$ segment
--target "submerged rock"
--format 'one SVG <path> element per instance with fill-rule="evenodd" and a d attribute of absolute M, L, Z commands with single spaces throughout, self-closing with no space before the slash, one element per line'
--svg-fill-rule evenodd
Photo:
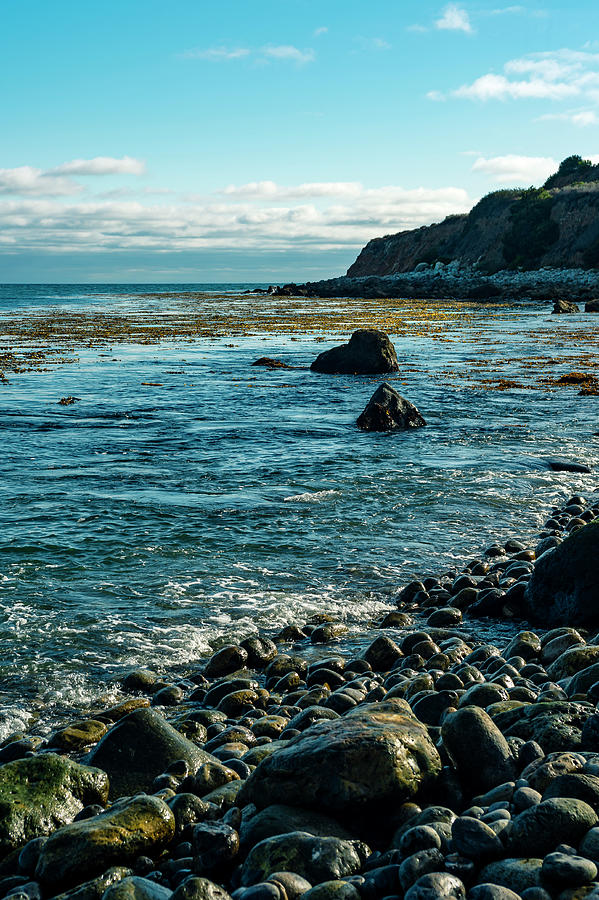
<path fill-rule="evenodd" d="M 547 461 L 549 468 L 553 471 L 560 472 L 560 471 L 586 474 L 591 473 L 591 469 L 585 464 L 557 458 L 552 458 Z"/>
<path fill-rule="evenodd" d="M 554 314 L 572 314 L 580 312 L 579 307 L 573 302 L 562 299 L 556 299 L 554 302 L 554 306 L 552 312 Z"/>
<path fill-rule="evenodd" d="M 310 367 L 312 371 L 331 374 L 380 374 L 397 371 L 399 367 L 395 350 L 393 344 L 385 333 L 376 329 L 359 329 L 353 333 L 348 343 L 335 347 L 320 354 Z"/>
<path fill-rule="evenodd" d="M 546 626 L 595 624 L 599 623 L 599 580 L 597 576 L 597 559 L 599 555 L 599 522 L 593 521 L 570 535 L 554 550 L 545 554 L 537 561 L 524 596 L 526 611 L 532 620 L 541 622 Z"/>
<path fill-rule="evenodd" d="M 86 805 L 96 803 L 104 804 L 108 797 L 108 778 L 105 773 L 96 768 L 80 765 L 67 758 L 52 754 L 44 754 L 10 762 L 0 767 L 0 854 L 5 854 L 25 844 L 32 838 L 48 834 L 72 821 Z"/>
<path fill-rule="evenodd" d="M 266 357 L 261 357 L 253 362 L 251 366 L 259 366 L 264 367 L 270 369 L 289 369 L 294 368 L 286 363 L 280 360 Z"/>
<path fill-rule="evenodd" d="M 440 757 L 424 725 L 413 716 L 408 705 L 400 700 L 389 700 L 357 707 L 339 719 L 315 724 L 261 763 L 247 780 L 239 796 L 240 806 L 252 802 L 260 808 L 276 803 L 283 797 L 291 805 L 317 809 L 327 813 L 343 812 L 362 808 L 379 803 L 400 803 L 415 796 L 420 788 L 434 781 L 441 769 Z"/>
<path fill-rule="evenodd" d="M 424 426 L 426 422 L 416 407 L 402 396 L 389 384 L 385 382 L 375 391 L 361 415 L 357 418 L 357 424 L 360 429 L 366 431 L 379 431 L 402 430 Z"/>

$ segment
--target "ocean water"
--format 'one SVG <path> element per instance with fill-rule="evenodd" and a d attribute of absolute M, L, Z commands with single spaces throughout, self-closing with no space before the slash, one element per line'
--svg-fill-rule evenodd
<path fill-rule="evenodd" d="M 0 387 L 0 738 L 37 722 L 41 731 L 73 710 L 118 696 L 118 678 L 135 665 L 184 672 L 224 643 L 264 630 L 272 634 L 286 623 L 301 623 L 317 611 L 347 622 L 355 646 L 366 640 L 366 625 L 394 605 L 399 590 L 410 578 L 461 566 L 497 538 L 533 539 L 554 503 L 597 489 L 597 476 L 551 472 L 545 460 L 556 456 L 597 464 L 597 397 L 577 397 L 577 388 L 549 392 L 542 388 L 484 391 L 466 377 L 489 347 L 501 358 L 504 377 L 520 375 L 522 353 L 563 354 L 554 374 L 573 369 L 564 360 L 575 352 L 581 317 L 548 317 L 546 307 L 524 306 L 496 313 L 484 328 L 485 308 L 456 341 L 436 341 L 426 333 L 391 336 L 410 375 L 393 379 L 427 419 L 427 427 L 403 434 L 363 434 L 354 422 L 381 378 L 312 374 L 308 365 L 322 349 L 340 342 L 339 335 L 249 333 L 230 337 L 78 348 L 75 362 L 12 375 Z M 159 319 L 179 290 L 217 290 L 215 285 L 0 286 L 0 344 L 9 346 L 3 322 L 42 311 L 106 310 L 134 316 L 143 305 Z M 269 297 L 255 296 L 232 299 L 239 317 L 269 303 Z M 298 368 L 272 371 L 250 366 L 261 355 L 282 358 Z M 559 326 L 554 345 L 537 346 L 538 333 Z M 596 336 L 599 318 L 588 316 L 583 325 Z M 68 395 L 80 398 L 71 406 L 57 403 Z M 231 293 L 249 287 L 226 285 Z M 444 378 L 448 370 L 465 378 Z"/>

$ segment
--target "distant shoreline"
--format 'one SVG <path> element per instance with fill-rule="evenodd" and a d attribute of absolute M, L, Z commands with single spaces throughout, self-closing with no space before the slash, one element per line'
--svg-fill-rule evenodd
<path fill-rule="evenodd" d="M 357 277 L 342 276 L 321 281 L 285 285 L 277 289 L 276 293 L 289 296 L 298 295 L 327 297 L 402 298 L 413 296 L 421 299 L 500 300 L 545 300 L 552 301 L 559 298 L 575 302 L 581 302 L 599 296 L 599 272 L 595 270 L 575 269 L 543 269 L 528 271 L 501 270 L 493 274 L 484 275 L 474 268 L 450 264 L 437 263 L 434 267 L 428 266 L 410 272 L 384 276 L 372 275 Z"/>

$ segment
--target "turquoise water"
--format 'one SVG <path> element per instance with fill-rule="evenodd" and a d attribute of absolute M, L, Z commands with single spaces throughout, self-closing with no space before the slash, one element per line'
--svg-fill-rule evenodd
<path fill-rule="evenodd" d="M 467 385 L 451 387 L 430 373 L 467 370 L 476 357 L 477 343 L 439 343 L 426 336 L 395 339 L 399 361 L 427 360 L 427 373 L 412 373 L 400 389 L 424 414 L 428 427 L 400 435 L 362 434 L 354 421 L 381 379 L 313 374 L 307 368 L 319 351 L 340 341 L 338 335 L 317 344 L 314 334 L 299 338 L 260 335 L 155 345 L 126 345 L 80 350 L 74 363 L 11 376 L 0 388 L 1 455 L 0 460 L 0 736 L 21 728 L 40 707 L 47 718 L 113 693 L 116 678 L 132 666 L 184 670 L 224 641 L 302 621 L 314 612 L 327 612 L 350 623 L 352 639 L 359 643 L 363 625 L 392 606 L 401 585 L 414 576 L 440 572 L 467 559 L 497 538 L 533 536 L 552 505 L 573 493 L 595 490 L 596 476 L 552 473 L 543 461 L 550 455 L 597 463 L 597 397 L 577 398 L 575 389 L 549 394 L 540 390 L 483 391 Z M 138 309 L 142 292 L 176 290 L 178 286 L 66 286 L 0 287 L 0 318 L 27 308 Z M 539 328 L 553 328 L 545 308 L 523 307 L 493 319 L 483 340 L 509 359 L 533 344 Z M 282 358 L 300 368 L 276 372 L 249 366 L 261 354 Z M 569 323 L 560 322 L 559 343 L 567 351 Z M 81 399 L 69 407 L 57 403 L 68 394 Z M 268 298 L 254 297 L 237 303 L 268 304 Z M 585 325 L 598 329 L 599 317 L 586 317 Z M 163 301 L 151 300 L 158 315 Z"/>

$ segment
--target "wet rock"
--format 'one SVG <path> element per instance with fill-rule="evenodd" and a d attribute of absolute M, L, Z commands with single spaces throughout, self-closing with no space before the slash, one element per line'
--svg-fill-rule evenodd
<path fill-rule="evenodd" d="M 105 723 L 91 719 L 73 723 L 63 729 L 54 733 L 48 741 L 48 747 L 69 751 L 81 749 L 100 740 L 107 731 L 107 727 Z"/>
<path fill-rule="evenodd" d="M 42 847 L 36 869 L 36 877 L 50 889 L 67 887 L 89 876 L 99 875 L 112 865 L 126 865 L 134 862 L 138 856 L 159 852 L 173 839 L 175 832 L 175 819 L 169 807 L 160 798 L 141 795 L 127 801 L 121 801 L 102 814 L 87 820 L 67 825 L 52 834 Z"/>
<path fill-rule="evenodd" d="M 148 669 L 140 668 L 129 672 L 124 678 L 122 682 L 123 690 L 131 692 L 154 693 L 156 684 L 158 681 L 158 677 L 155 673 Z"/>
<path fill-rule="evenodd" d="M 239 796 L 240 804 L 253 803 L 261 808 L 277 802 L 283 795 L 289 804 L 320 810 L 327 813 L 363 808 L 376 803 L 400 803 L 414 796 L 420 788 L 434 782 L 441 769 L 441 761 L 424 725 L 413 716 L 408 705 L 399 699 L 356 707 L 340 719 L 315 724 L 261 763 L 246 782 Z"/>
<path fill-rule="evenodd" d="M 526 889 L 540 886 L 540 876 L 543 860 L 539 858 L 507 858 L 502 860 L 491 863 L 481 870 L 478 880 L 478 884 L 490 883 L 505 887 L 513 891 L 517 894 L 521 894 Z"/>
<path fill-rule="evenodd" d="M 132 869 L 120 866 L 116 866 L 109 869 L 100 876 L 64 893 L 57 895 L 53 900 L 100 900 L 107 889 L 124 878 L 133 874 Z"/>
<path fill-rule="evenodd" d="M 361 868 L 369 850 L 365 845 L 357 841 L 346 841 L 331 837 L 318 837 L 302 832 L 293 832 L 263 840 L 251 850 L 243 865 L 240 884 L 248 886 L 265 880 L 274 873 L 282 870 L 296 873 L 314 885 L 357 873 Z"/>
<path fill-rule="evenodd" d="M 230 895 L 219 885 L 203 877 L 190 876 L 181 883 L 172 894 L 171 900 L 231 900 Z"/>
<path fill-rule="evenodd" d="M 557 852 L 547 854 L 544 860 L 541 872 L 541 879 L 552 888 L 576 887 L 588 884 L 596 878 L 598 873 L 597 866 L 590 860 L 580 856 Z"/>
<path fill-rule="evenodd" d="M 559 458 L 552 458 L 546 461 L 550 469 L 557 472 L 564 472 L 581 473 L 586 474 L 591 473 L 592 470 L 585 464 Z M 554 619 L 555 622 L 563 620 L 562 618 L 558 619 Z"/>
<path fill-rule="evenodd" d="M 13 761 L 0 767 L 0 853 L 6 854 L 37 836 L 46 835 L 72 821 L 85 806 L 91 803 L 106 803 L 108 796 L 108 778 L 103 771 L 78 764 L 65 757 L 49 753 Z"/>
<path fill-rule="evenodd" d="M 580 312 L 579 307 L 574 303 L 570 301 L 559 298 L 554 301 L 554 306 L 552 312 L 554 314 L 572 314 Z"/>
<path fill-rule="evenodd" d="M 548 678 L 554 681 L 560 681 L 561 679 L 573 676 L 599 661 L 599 645 L 589 644 L 581 646 L 575 646 L 565 651 L 557 660 L 548 667 L 547 672 Z"/>
<path fill-rule="evenodd" d="M 405 894 L 404 900 L 464 900 L 466 892 L 463 882 L 458 878 L 446 872 L 436 872 L 421 876 Z"/>
<path fill-rule="evenodd" d="M 254 366 L 258 366 L 263 367 L 270 369 L 289 369 L 294 368 L 286 363 L 280 360 L 267 357 L 261 357 L 255 361 L 250 365 Z"/>
<path fill-rule="evenodd" d="M 577 844 L 584 834 L 597 823 L 597 816 L 593 809 L 583 801 L 575 799 L 560 798 L 546 800 L 522 812 L 512 820 L 512 825 L 507 848 L 523 856 L 543 856 L 557 847 L 562 842 Z"/>
<path fill-rule="evenodd" d="M 368 662 L 374 671 L 389 671 L 393 666 L 403 655 L 402 650 L 392 639 L 385 635 L 379 635 L 362 654 L 363 658 Z"/>
<path fill-rule="evenodd" d="M 503 844 L 497 835 L 486 823 L 467 816 L 461 816 L 454 821 L 452 827 L 452 846 L 454 851 L 467 858 L 477 861 L 496 859 L 503 855 Z"/>
<path fill-rule="evenodd" d="M 251 637 L 244 640 L 240 643 L 240 647 L 247 652 L 247 664 L 250 668 L 259 669 L 264 668 L 277 654 L 277 648 L 273 641 L 269 639 L 261 637 Z"/>
<path fill-rule="evenodd" d="M 385 382 L 377 388 L 363 411 L 357 419 L 358 428 L 365 431 L 382 431 L 403 430 L 420 427 L 426 424 L 424 419 L 415 406 L 399 394 L 392 386 Z"/>
<path fill-rule="evenodd" d="M 349 882 L 337 879 L 323 882 L 302 895 L 302 900 L 360 900 L 360 894 L 357 888 Z"/>
<path fill-rule="evenodd" d="M 599 582 L 596 577 L 596 559 L 599 552 L 599 522 L 594 521 L 568 536 L 555 550 L 538 560 L 525 593 L 525 606 L 529 616 L 545 625 L 562 625 L 597 624 L 599 620 Z"/>
<path fill-rule="evenodd" d="M 312 371 L 331 374 L 335 373 L 344 374 L 379 374 L 398 371 L 399 367 L 394 347 L 388 337 L 384 332 L 374 329 L 360 329 L 353 333 L 348 343 L 335 347 L 320 354 L 311 366 Z"/>
<path fill-rule="evenodd" d="M 239 850 L 239 837 L 237 831 L 223 822 L 207 822 L 194 826 L 192 841 L 195 873 L 201 875 L 210 871 L 234 858 Z"/>
<path fill-rule="evenodd" d="M 549 701 L 523 705 L 493 716 L 495 722 L 506 737 L 519 737 L 526 741 L 534 740 L 547 753 L 581 748 L 582 736 L 582 729 L 586 720 L 591 715 L 592 710 L 579 704 L 565 701 Z"/>
<path fill-rule="evenodd" d="M 119 881 L 107 889 L 104 895 L 105 900 L 170 900 L 171 894 L 170 890 L 153 880 L 137 876 L 130 876 Z"/>
<path fill-rule="evenodd" d="M 227 675 L 240 669 L 246 664 L 248 657 L 247 651 L 242 647 L 235 645 L 231 645 L 222 648 L 213 655 L 206 665 L 205 670 L 206 677 L 218 677 Z"/>
<path fill-rule="evenodd" d="M 444 721 L 441 732 L 444 746 L 455 763 L 460 778 L 472 793 L 482 793 L 504 782 L 513 780 L 515 772 L 515 763 L 509 747 L 505 738 L 487 713 L 478 707 L 467 707 L 450 714 Z M 475 754 L 476 766 L 471 765 Z"/>
<path fill-rule="evenodd" d="M 154 778 L 165 771 L 170 764 L 178 760 L 185 760 L 193 771 L 206 762 L 223 767 L 218 761 L 181 735 L 154 709 L 142 707 L 120 720 L 102 739 L 86 758 L 87 763 L 101 768 L 108 774 L 110 781 L 110 794 L 112 798 L 150 789 Z"/>
<path fill-rule="evenodd" d="M 291 831 L 299 831 L 322 837 L 335 837 L 347 840 L 352 838 L 351 833 L 341 824 L 325 814 L 281 804 L 274 804 L 257 812 L 252 816 L 243 820 L 240 830 L 240 844 L 244 851 L 267 838 L 287 833 Z"/>

